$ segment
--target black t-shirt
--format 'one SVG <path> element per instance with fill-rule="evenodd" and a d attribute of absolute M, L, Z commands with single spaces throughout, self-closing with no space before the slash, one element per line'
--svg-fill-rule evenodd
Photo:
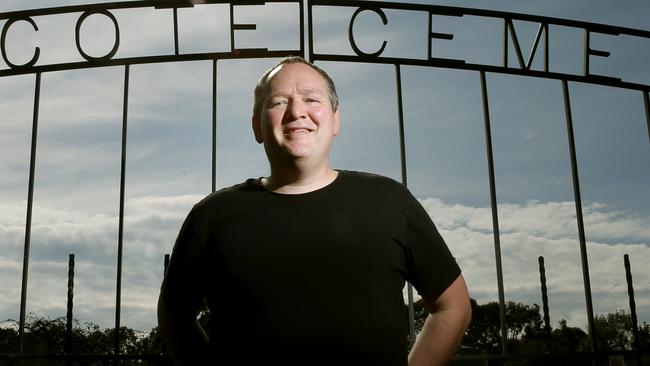
<path fill-rule="evenodd" d="M 402 290 L 407 280 L 422 294 L 441 294 L 461 272 L 458 266 L 425 210 L 403 185 L 388 178 L 366 173 L 340 171 L 337 178 L 326 187 L 305 194 L 289 195 L 267 191 L 257 179 L 215 192 L 194 206 L 183 225 L 176 242 L 162 287 L 163 297 L 174 308 L 197 311 L 206 297 L 211 311 L 210 326 L 211 353 L 224 364 L 246 365 L 260 362 L 283 365 L 407 365 L 407 335 L 408 331 Z"/>

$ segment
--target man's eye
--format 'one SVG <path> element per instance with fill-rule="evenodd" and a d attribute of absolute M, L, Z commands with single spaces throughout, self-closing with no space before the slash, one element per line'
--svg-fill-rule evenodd
<path fill-rule="evenodd" d="M 305 101 L 308 103 L 319 103 L 320 101 L 319 99 L 313 98 L 307 98 Z"/>
<path fill-rule="evenodd" d="M 270 106 L 273 107 L 283 105 L 287 103 L 286 100 L 273 100 L 272 102 L 271 100 Z"/>

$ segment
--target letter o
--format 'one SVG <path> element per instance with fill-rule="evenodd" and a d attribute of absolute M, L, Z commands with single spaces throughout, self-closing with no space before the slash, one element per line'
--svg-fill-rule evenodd
<path fill-rule="evenodd" d="M 37 61 L 39 57 L 40 53 L 40 47 L 35 47 L 34 55 L 31 60 L 26 63 L 22 65 L 18 65 L 14 64 L 8 60 L 6 53 L 6 49 L 5 45 L 6 41 L 6 37 L 10 26 L 14 23 L 18 21 L 25 21 L 31 24 L 35 31 L 38 31 L 38 28 L 35 22 L 31 18 L 27 17 L 16 18 L 10 19 L 6 22 L 2 30 L 0 38 L 0 52 L 3 58 L 7 65 L 11 68 L 25 68 L 33 66 Z"/>
<path fill-rule="evenodd" d="M 113 57 L 117 51 L 119 47 L 119 27 L 116 19 L 113 14 L 108 11 L 104 9 L 105 10 L 88 11 L 84 12 L 79 18 L 76 24 L 75 31 L 75 36 L 76 46 L 79 52 L 83 58 L 89 61 L 94 61 L 107 60 Z M 94 57 L 87 54 L 82 50 L 80 42 L 80 28 L 84 20 L 89 16 L 94 14 L 102 14 L 106 16 L 111 19 L 114 25 L 115 31 L 115 42 L 113 47 L 110 52 L 103 56 L 99 57 Z"/>
<path fill-rule="evenodd" d="M 352 47 L 356 54 L 360 56 L 364 56 L 377 57 L 383 52 L 387 42 L 384 40 L 382 45 L 378 51 L 373 53 L 366 53 L 360 50 L 357 45 L 354 39 L 353 32 L 353 25 L 356 18 L 362 11 L 368 10 L 372 11 L 376 13 L 380 16 L 383 23 L 385 25 L 389 22 L 385 14 L 381 8 L 371 7 L 364 6 L 357 9 L 351 18 L 348 31 L 348 35 L 350 43 Z"/>

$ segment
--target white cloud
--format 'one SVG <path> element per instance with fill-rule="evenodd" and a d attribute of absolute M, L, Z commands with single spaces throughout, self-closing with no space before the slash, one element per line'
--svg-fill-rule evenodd
<path fill-rule="evenodd" d="M 28 292 L 28 312 L 55 317 L 65 315 L 68 265 L 68 253 L 75 253 L 75 317 L 83 316 L 82 321 L 92 321 L 105 326 L 111 326 L 114 312 L 117 251 L 117 217 L 80 210 L 66 210 L 35 204 L 31 240 Z M 126 201 L 124 241 L 123 290 L 122 294 L 123 312 L 123 322 L 129 326 L 146 329 L 154 326 L 154 308 L 159 284 L 162 278 L 163 253 L 170 252 L 173 241 L 189 208 L 203 196 L 186 195 L 171 197 L 142 197 Z M 0 241 L 7 244 L 0 255 L 2 283 L 1 288 L 6 295 L 0 303 L 0 319 L 17 319 L 20 295 L 20 281 L 22 270 L 22 251 L 24 240 L 24 220 L 15 218 L 18 213 L 22 214 L 25 210 L 23 202 L 19 204 L 0 204 Z M 130 309 L 148 309 L 148 315 L 131 314 Z"/>
<path fill-rule="evenodd" d="M 551 314 L 554 324 L 562 318 L 579 326 L 584 326 L 586 321 L 581 263 L 574 204 L 570 202 L 546 202 L 531 201 L 521 204 L 500 204 L 498 208 L 505 295 L 507 300 L 541 304 L 540 281 L 538 267 L 538 257 L 544 255 Z M 594 203 L 585 206 L 583 213 L 588 239 L 587 246 L 594 311 L 598 313 L 608 313 L 620 308 L 629 311 L 623 261 L 623 254 L 629 254 L 632 265 L 639 317 L 643 321 L 650 321 L 650 313 L 639 304 L 647 304 L 650 291 L 650 269 L 645 265 L 650 259 L 650 218 L 611 210 L 605 205 Z M 491 212 L 490 208 L 479 208 L 445 203 L 437 199 L 429 198 L 421 201 L 436 223 L 462 267 L 471 293 L 480 303 L 495 300 L 497 291 Z M 598 238 L 590 241 L 589 237 Z"/>
<path fill-rule="evenodd" d="M 114 321 L 117 217 L 36 205 L 33 210 L 39 219 L 32 229 L 32 250 L 28 294 L 28 311 L 53 317 L 65 315 L 67 271 L 67 254 L 72 251 L 76 253 L 75 286 L 75 317 L 110 327 Z M 545 256 L 547 282 L 553 326 L 562 318 L 577 326 L 585 326 L 586 320 L 578 244 L 575 229 L 574 207 L 572 203 L 531 201 L 524 204 L 504 204 L 499 206 L 505 290 L 506 299 L 532 304 L 541 302 L 537 256 Z M 126 202 L 122 304 L 122 324 L 139 329 L 147 329 L 155 325 L 155 306 L 162 274 L 163 254 L 170 251 L 183 219 L 192 205 L 201 199 L 201 195 L 137 197 Z M 586 228 L 597 227 L 602 240 L 588 243 L 590 270 L 595 313 L 604 313 L 627 308 L 626 284 L 622 256 L 630 253 L 635 286 L 637 307 L 640 321 L 650 321 L 648 310 L 650 303 L 650 269 L 644 264 L 650 261 L 649 235 L 643 224 L 646 218 L 609 211 L 601 204 L 591 204 L 585 211 Z M 472 297 L 483 303 L 497 299 L 495 262 L 490 209 L 445 203 L 433 197 L 421 201 L 434 220 L 463 269 Z M 17 318 L 24 228 L 24 221 L 13 214 L 24 212 L 24 202 L 19 204 L 1 204 L 0 209 L 0 241 L 11 244 L 0 255 L 3 293 L 9 294 L 0 303 L 0 319 Z M 620 243 L 622 226 L 639 238 L 639 243 Z"/>

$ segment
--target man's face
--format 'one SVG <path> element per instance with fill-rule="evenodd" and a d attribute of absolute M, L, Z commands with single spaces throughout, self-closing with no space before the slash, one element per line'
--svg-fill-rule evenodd
<path fill-rule="evenodd" d="M 330 148 L 333 137 L 337 135 L 339 130 L 339 111 L 334 112 L 329 97 L 329 91 L 326 80 L 315 70 L 307 65 L 300 63 L 279 65 L 269 76 L 271 80 L 269 84 L 267 94 L 264 99 L 259 117 L 253 119 L 253 127 L 255 135 L 257 141 L 264 144 L 267 155 L 272 163 L 294 162 L 298 160 L 313 164 L 327 163 Z"/>

